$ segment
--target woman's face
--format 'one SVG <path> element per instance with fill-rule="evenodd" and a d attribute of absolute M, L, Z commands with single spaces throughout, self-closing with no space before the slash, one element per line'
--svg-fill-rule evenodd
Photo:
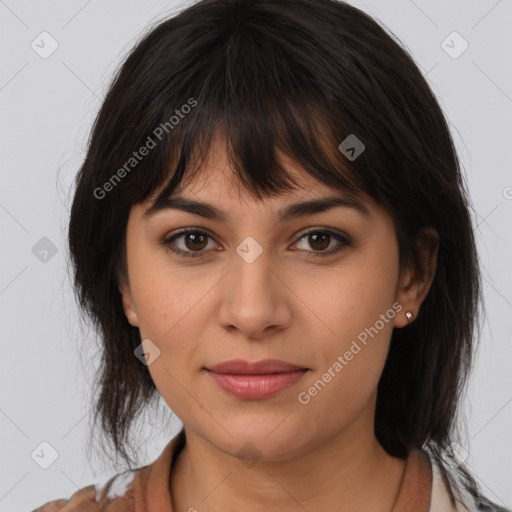
<path fill-rule="evenodd" d="M 355 207 L 339 205 L 319 211 L 299 210 L 281 219 L 280 214 L 293 205 L 340 195 L 286 160 L 286 166 L 300 182 L 303 188 L 261 202 L 235 186 L 223 146 L 218 145 L 199 176 L 172 196 L 208 205 L 194 213 L 173 206 L 145 218 L 143 214 L 151 203 L 138 204 L 132 209 L 127 226 L 127 258 L 129 286 L 122 286 L 124 306 L 132 324 L 139 327 L 150 374 L 161 396 L 188 429 L 228 454 L 236 455 L 249 441 L 266 460 L 279 460 L 309 449 L 331 437 L 372 433 L 377 384 L 384 365 L 393 328 L 406 325 L 405 311 L 417 312 L 421 300 L 407 284 L 408 275 L 399 276 L 398 249 L 392 218 L 374 204 L 366 201 L 367 215 Z M 231 376 L 209 370 L 220 363 L 237 359 L 251 362 L 274 359 L 296 366 L 300 371 L 273 367 L 257 370 L 258 375 Z M 204 215 L 208 208 L 222 212 L 223 220 Z M 185 228 L 192 228 L 200 233 L 177 234 Z M 278 375 L 267 376 L 273 369 Z"/>

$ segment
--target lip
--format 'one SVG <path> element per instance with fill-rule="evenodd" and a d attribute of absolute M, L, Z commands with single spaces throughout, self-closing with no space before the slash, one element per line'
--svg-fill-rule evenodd
<path fill-rule="evenodd" d="M 307 368 L 276 359 L 269 359 L 253 362 L 240 359 L 234 359 L 211 366 L 206 369 L 216 373 L 227 374 L 252 375 L 272 374 L 273 373 L 285 373 L 300 370 L 307 370 Z"/>
<path fill-rule="evenodd" d="M 249 400 L 261 399 L 269 397 L 297 383 L 309 369 L 279 360 L 271 359 L 253 362 L 238 359 L 225 362 L 206 368 L 208 374 L 221 389 L 238 398 Z"/>

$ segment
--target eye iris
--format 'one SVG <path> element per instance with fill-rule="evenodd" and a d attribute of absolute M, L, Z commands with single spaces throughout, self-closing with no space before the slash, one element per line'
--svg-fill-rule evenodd
<path fill-rule="evenodd" d="M 204 248 L 207 244 L 207 238 L 205 235 L 196 233 L 189 233 L 185 235 L 185 243 L 188 249 L 195 250 L 200 250 Z M 188 242 L 192 242 L 194 245 L 191 247 Z M 199 245 L 195 245 L 195 244 L 199 242 Z"/>
<path fill-rule="evenodd" d="M 309 235 L 309 242 L 312 248 L 319 250 L 324 249 L 329 246 L 330 239 L 330 235 L 325 233 L 313 233 Z M 317 246 L 314 245 L 317 244 Z"/>

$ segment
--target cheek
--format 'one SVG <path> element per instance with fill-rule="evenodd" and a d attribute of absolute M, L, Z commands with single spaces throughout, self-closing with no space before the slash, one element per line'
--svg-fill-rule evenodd
<path fill-rule="evenodd" d="M 191 369 L 197 370 L 204 361 L 201 342 L 212 320 L 214 305 L 212 301 L 216 286 L 222 277 L 223 273 L 199 265 L 192 270 L 184 266 L 171 265 L 165 252 L 152 249 L 143 250 L 142 243 L 140 247 L 135 247 L 132 256 L 130 271 L 130 283 L 136 306 L 141 339 L 150 339 L 159 350 L 159 357 L 148 368 L 155 383 L 163 397 L 180 395 L 180 383 L 193 390 L 195 376 Z"/>
<path fill-rule="evenodd" d="M 179 340 L 185 331 L 188 338 L 192 338 L 194 334 L 201 332 L 201 321 L 205 319 L 205 295 L 215 284 L 218 279 L 213 275 L 197 267 L 197 272 L 169 264 L 165 251 L 147 251 L 147 258 L 141 249 L 133 254 L 130 280 L 132 291 L 136 304 L 141 335 L 158 340 L 162 345 Z"/>
<path fill-rule="evenodd" d="M 141 338 L 151 340 L 157 348 L 159 355 L 148 367 L 152 380 L 163 399 L 178 417 L 187 417 L 187 412 L 190 408 L 191 395 L 197 395 L 195 375 L 191 369 L 197 369 L 197 362 L 201 357 L 199 341 L 203 335 L 208 314 L 205 310 L 206 302 L 203 298 L 205 287 L 201 285 L 197 286 L 194 281 L 181 280 L 172 272 L 164 267 L 153 266 L 147 270 L 133 288 L 137 301 L 137 308 Z"/>
<path fill-rule="evenodd" d="M 322 417 L 326 422 L 339 420 L 341 414 L 348 421 L 364 406 L 376 389 L 387 355 L 396 311 L 392 308 L 398 268 L 392 256 L 388 262 L 372 258 L 358 260 L 358 264 L 341 266 L 336 273 L 315 281 L 315 287 L 311 287 L 312 277 L 304 278 L 299 289 L 302 297 L 307 297 L 308 313 L 309 323 L 318 325 L 318 333 L 315 343 L 319 356 L 319 363 L 306 383 L 301 387 L 302 399 L 296 397 L 299 403 L 313 412 L 312 417 Z M 308 295 L 304 294 L 307 286 L 310 291 Z"/>
<path fill-rule="evenodd" d="M 395 291 L 398 274 L 398 266 L 392 253 L 388 261 L 374 257 L 370 253 L 362 257 L 357 257 L 345 262 L 331 272 L 319 272 L 315 275 L 296 275 L 293 287 L 294 291 L 304 305 L 303 312 L 309 323 L 317 326 L 318 334 L 322 333 L 331 341 L 334 349 L 341 350 L 360 334 L 378 322 L 378 329 L 383 331 L 384 337 L 389 337 L 392 327 L 392 321 L 383 323 L 379 320 L 391 307 L 395 299 Z"/>

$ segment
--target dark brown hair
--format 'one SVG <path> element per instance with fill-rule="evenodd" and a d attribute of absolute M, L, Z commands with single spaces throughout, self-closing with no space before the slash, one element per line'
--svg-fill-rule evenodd
<path fill-rule="evenodd" d="M 295 159 L 310 175 L 336 190 L 370 196 L 394 217 L 402 267 L 423 268 L 414 237 L 428 226 L 439 233 L 437 268 L 430 290 L 414 323 L 393 331 L 389 354 L 379 383 L 375 425 L 376 438 L 390 455 L 404 457 L 414 448 L 427 449 L 442 467 L 446 483 L 452 482 L 455 472 L 447 470 L 442 453 L 457 436 L 457 416 L 473 360 L 480 301 L 480 275 L 467 195 L 454 145 L 440 106 L 418 67 L 394 35 L 365 13 L 344 2 L 329 0 L 203 0 L 153 27 L 131 51 L 114 78 L 93 127 L 86 158 L 78 174 L 69 227 L 69 243 L 77 297 L 84 312 L 93 321 L 102 343 L 98 398 L 95 403 L 95 419 L 117 452 L 130 464 L 127 439 L 133 419 L 158 394 L 147 368 L 133 354 L 141 340 L 139 330 L 126 322 L 119 289 L 120 280 L 126 278 L 125 233 L 130 209 L 163 187 L 155 205 L 199 169 L 216 129 L 225 134 L 235 176 L 259 199 L 288 190 L 295 184 L 277 158 L 276 148 Z M 365 144 L 364 152 L 351 161 L 337 147 L 352 133 Z M 481 506 L 494 506 L 482 495 L 463 463 L 456 471 Z M 134 153 L 143 147 L 151 149 L 135 161 Z"/>

